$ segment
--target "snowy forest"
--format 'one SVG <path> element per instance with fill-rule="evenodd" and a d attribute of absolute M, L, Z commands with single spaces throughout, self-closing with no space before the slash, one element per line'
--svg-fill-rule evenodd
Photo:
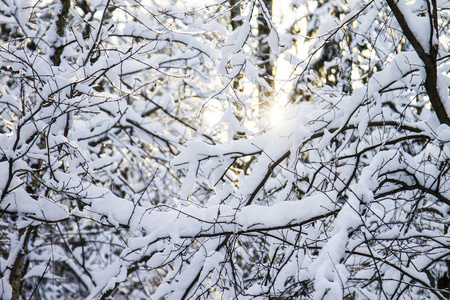
<path fill-rule="evenodd" d="M 0 0 L 0 299 L 331 299 L 450 299 L 450 0 L 81 0 Z"/>

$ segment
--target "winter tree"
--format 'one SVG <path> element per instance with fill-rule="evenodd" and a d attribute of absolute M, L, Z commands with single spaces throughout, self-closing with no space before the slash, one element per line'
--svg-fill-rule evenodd
<path fill-rule="evenodd" d="M 450 116 L 449 86 L 450 82 L 450 2 L 441 0 L 289 1 L 246 0 L 202 1 L 162 0 L 1 0 L 0 13 L 0 299 L 448 299 L 450 295 Z"/>

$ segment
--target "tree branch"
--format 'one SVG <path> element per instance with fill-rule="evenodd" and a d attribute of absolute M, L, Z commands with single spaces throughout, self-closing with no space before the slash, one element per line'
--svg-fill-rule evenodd
<path fill-rule="evenodd" d="M 434 27 L 437 22 L 437 12 L 433 11 L 437 9 L 435 0 L 431 0 L 434 8 L 428 7 L 428 12 L 430 20 L 430 48 L 428 54 L 412 31 L 402 12 L 398 6 L 396 0 L 386 0 L 387 3 L 399 24 L 406 38 L 411 44 L 421 60 L 422 60 L 425 66 L 426 76 L 424 85 L 432 106 L 441 124 L 446 124 L 450 126 L 450 120 L 438 90 L 437 81 L 437 63 L 438 43 L 432 42 L 435 37 L 438 42 L 438 35 L 434 36 L 433 32 L 436 32 Z"/>

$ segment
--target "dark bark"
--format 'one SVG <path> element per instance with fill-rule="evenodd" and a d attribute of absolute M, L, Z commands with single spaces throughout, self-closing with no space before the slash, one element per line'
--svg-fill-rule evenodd
<path fill-rule="evenodd" d="M 241 15 L 240 8 L 240 4 L 241 0 L 229 0 L 231 8 L 230 13 L 230 22 L 232 30 L 234 30 L 242 25 L 242 22 L 243 21 L 235 19 Z"/>
<path fill-rule="evenodd" d="M 273 11 L 272 8 L 272 0 L 263 0 L 263 2 L 269 12 L 269 16 L 264 16 L 265 12 L 261 9 L 257 19 L 258 23 L 259 45 L 258 58 L 260 62 L 259 65 L 260 71 L 261 69 L 263 73 L 263 77 L 268 84 L 273 90 L 274 87 L 274 82 L 273 78 L 274 74 L 273 63 L 270 58 L 270 47 L 265 39 L 269 36 L 271 30 L 270 25 L 266 20 L 267 17 L 272 18 Z M 269 90 L 263 86 L 259 86 L 259 92 L 260 102 L 263 107 L 267 107 L 270 103 L 269 99 L 272 93 L 273 92 Z"/>
<path fill-rule="evenodd" d="M 26 270 L 24 270 L 25 255 L 27 251 L 27 246 L 31 235 L 32 227 L 28 227 L 19 230 L 19 240 L 25 234 L 23 246 L 21 250 L 17 255 L 17 256 L 11 270 L 11 276 L 10 280 L 12 289 L 12 300 L 18 300 L 20 297 L 22 286 L 22 280 L 25 274 Z"/>
<path fill-rule="evenodd" d="M 56 30 L 57 34 L 61 39 L 64 35 L 65 29 L 67 22 L 67 17 L 70 7 L 70 0 L 62 0 L 61 2 L 62 6 L 61 10 L 58 15 L 58 17 L 56 21 Z M 54 52 L 51 58 L 55 66 L 59 66 L 61 62 L 61 56 L 64 49 L 64 46 L 60 45 L 55 45 Z"/>
<path fill-rule="evenodd" d="M 426 78 L 424 84 L 425 89 L 429 97 L 432 106 L 440 122 L 440 123 L 450 125 L 450 119 L 447 113 L 438 89 L 437 82 L 437 65 L 438 43 L 433 41 L 438 41 L 437 28 L 437 7 L 436 0 L 432 0 L 428 1 L 428 14 L 430 21 L 430 26 L 431 28 L 429 40 L 429 52 L 427 52 L 418 40 L 412 31 L 403 14 L 397 5 L 397 1 L 393 0 L 385 0 L 392 11 L 404 34 L 407 39 L 411 44 L 418 55 L 425 65 Z"/>
<path fill-rule="evenodd" d="M 231 27 L 233 31 L 240 27 L 242 24 L 242 20 L 238 20 L 237 18 L 241 15 L 241 10 L 240 3 L 241 5 L 241 0 L 229 0 L 231 8 L 230 13 L 230 21 Z M 232 85 L 234 90 L 238 90 L 240 86 L 240 81 L 239 83 L 240 75 L 239 75 L 234 78 Z"/>

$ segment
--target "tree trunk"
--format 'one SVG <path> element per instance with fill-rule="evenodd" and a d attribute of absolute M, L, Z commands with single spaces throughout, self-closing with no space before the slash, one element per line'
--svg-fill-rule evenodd
<path fill-rule="evenodd" d="M 267 23 L 266 18 L 272 18 L 273 12 L 273 4 L 272 0 L 264 0 L 262 1 L 267 9 L 269 16 L 264 16 L 265 12 L 262 7 L 257 19 L 259 39 L 258 52 L 259 67 L 262 72 L 263 77 L 268 84 L 272 90 L 269 89 L 261 85 L 258 87 L 260 104 L 260 108 L 266 108 L 270 106 L 270 99 L 274 85 L 274 78 L 273 80 L 274 72 L 273 63 L 270 57 L 270 47 L 266 39 L 270 33 L 270 24 Z"/>

